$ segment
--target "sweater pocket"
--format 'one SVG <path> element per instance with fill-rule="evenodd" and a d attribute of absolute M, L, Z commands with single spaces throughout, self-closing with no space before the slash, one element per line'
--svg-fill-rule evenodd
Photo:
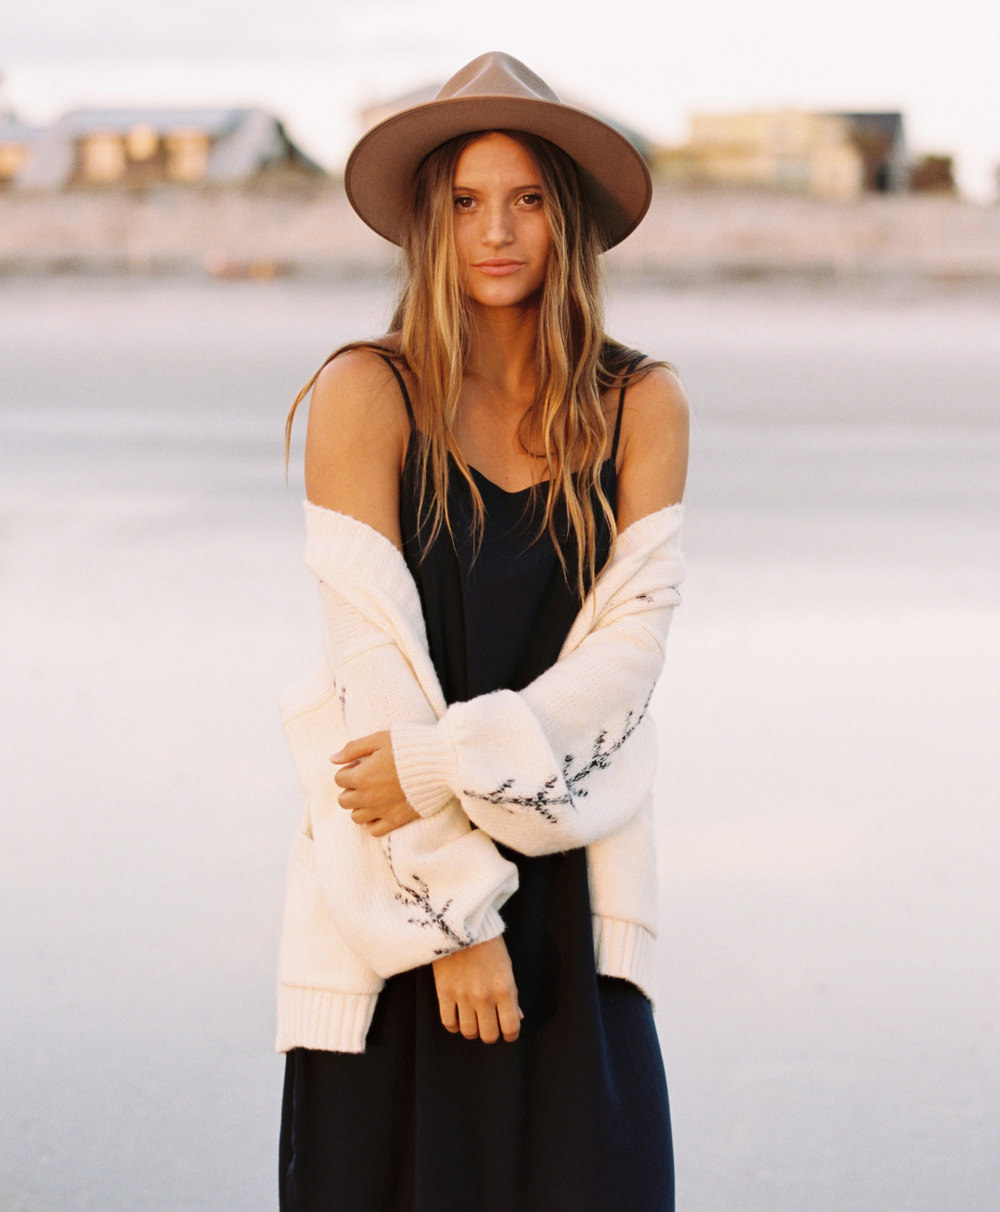
<path fill-rule="evenodd" d="M 313 840 L 301 830 L 294 839 L 290 853 L 278 971 L 279 984 L 349 993 L 376 993 L 382 986 L 382 979 L 351 950 L 343 940 L 324 905 L 316 872 Z"/>

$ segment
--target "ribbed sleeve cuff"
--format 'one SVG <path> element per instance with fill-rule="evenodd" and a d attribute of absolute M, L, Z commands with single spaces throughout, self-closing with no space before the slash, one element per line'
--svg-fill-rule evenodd
<path fill-rule="evenodd" d="M 458 780 L 458 764 L 454 749 L 442 723 L 432 725 L 412 722 L 399 722 L 391 727 L 392 748 L 398 779 L 408 802 L 420 816 L 427 817 L 442 809 L 456 791 Z"/>
<path fill-rule="evenodd" d="M 505 929 L 505 924 L 498 910 L 490 907 L 485 913 L 475 940 L 477 944 L 489 941 L 502 935 Z"/>

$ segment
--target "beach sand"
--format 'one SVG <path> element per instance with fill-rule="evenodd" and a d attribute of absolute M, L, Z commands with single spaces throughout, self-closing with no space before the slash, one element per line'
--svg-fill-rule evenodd
<path fill-rule="evenodd" d="M 663 741 L 658 779 L 662 909 L 657 1011 L 675 1121 L 679 1206 L 687 1212 L 971 1212 L 994 1207 L 1000 1185 L 998 896 L 1000 677 L 1000 369 L 996 303 L 975 295 L 907 297 L 745 286 L 727 290 L 621 291 L 612 299 L 611 330 L 679 365 L 696 407 L 686 542 L 690 573 L 654 706 Z M 10 1212 L 258 1212 L 276 1206 L 275 1154 L 282 1063 L 272 1053 L 274 968 L 285 856 L 300 806 L 295 779 L 278 724 L 276 693 L 311 665 L 319 643 L 314 589 L 301 562 L 300 474 L 283 483 L 281 428 L 286 403 L 330 347 L 383 324 L 390 300 L 376 285 L 38 280 L 8 282 L 0 299 L 0 656 L 3 801 L 0 1210 Z"/>

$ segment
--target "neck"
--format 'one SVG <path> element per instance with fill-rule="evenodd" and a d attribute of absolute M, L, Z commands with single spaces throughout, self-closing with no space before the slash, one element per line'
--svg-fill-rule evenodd
<path fill-rule="evenodd" d="M 536 349 L 539 323 L 537 304 L 527 307 L 493 308 L 472 307 L 473 331 L 467 373 L 523 407 L 523 401 L 533 399 L 536 385 Z"/>

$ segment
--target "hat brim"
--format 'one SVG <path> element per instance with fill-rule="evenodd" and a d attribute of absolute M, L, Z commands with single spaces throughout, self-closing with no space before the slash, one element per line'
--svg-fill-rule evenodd
<path fill-rule="evenodd" d="M 412 180 L 421 162 L 430 152 L 456 136 L 478 131 L 506 130 L 526 132 L 547 139 L 575 160 L 602 234 L 602 247 L 607 250 L 627 237 L 644 217 L 652 198 L 652 183 L 646 163 L 631 142 L 610 125 L 581 110 L 566 105 L 523 97 L 478 96 L 448 98 L 421 104 L 389 117 L 364 135 L 352 151 L 345 169 L 345 188 L 351 205 L 366 224 L 394 244 L 402 243 Z"/>

